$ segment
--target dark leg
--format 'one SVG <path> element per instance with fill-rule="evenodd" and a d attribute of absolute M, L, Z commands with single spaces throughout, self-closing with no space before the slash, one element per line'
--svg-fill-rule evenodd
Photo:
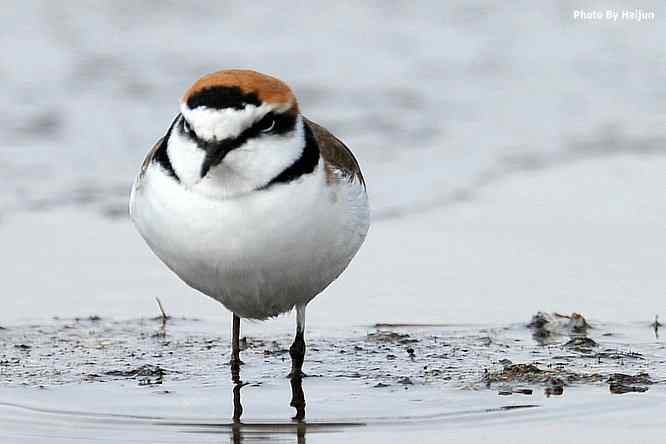
<path fill-rule="evenodd" d="M 240 352 L 239 342 L 240 328 L 240 318 L 234 314 L 233 316 L 232 339 L 232 354 L 230 362 L 232 380 L 234 384 L 233 391 L 233 419 L 235 423 L 239 422 L 243 412 L 241 401 L 240 390 L 245 384 L 240 380 L 240 367 L 241 363 L 239 354 Z M 234 431 L 240 433 L 239 429 Z"/>
<path fill-rule="evenodd" d="M 239 368 L 242 363 L 240 359 L 240 347 L 239 343 L 240 329 L 240 319 L 237 315 L 233 314 L 232 342 L 232 354 L 230 362 L 233 374 L 234 370 L 239 371 Z"/>
<path fill-rule="evenodd" d="M 304 393 L 302 386 L 302 379 L 304 375 L 302 369 L 305 353 L 304 329 L 305 325 L 305 306 L 297 306 L 297 326 L 295 339 L 289 350 L 292 361 L 292 369 L 290 375 L 291 380 L 292 396 L 290 405 L 296 409 L 296 414 L 293 419 L 300 421 L 305 418 L 305 407 L 306 405 Z"/>
<path fill-rule="evenodd" d="M 305 306 L 297 306 L 297 325 L 296 334 L 294 341 L 289 350 L 292 361 L 292 368 L 290 376 L 303 376 L 302 370 L 305 354 L 305 350 L 306 348 L 304 338 L 305 316 Z"/>

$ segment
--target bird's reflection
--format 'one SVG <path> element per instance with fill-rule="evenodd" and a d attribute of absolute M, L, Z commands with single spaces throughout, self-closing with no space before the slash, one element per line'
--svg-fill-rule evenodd
<path fill-rule="evenodd" d="M 270 442 L 279 440 L 281 442 L 287 441 L 281 437 L 277 439 L 275 436 L 271 437 L 266 435 L 265 432 L 249 431 L 243 428 L 242 423 L 236 423 L 232 428 L 230 439 L 230 442 L 234 444 L 239 444 L 245 442 L 264 442 L 268 441 Z M 296 439 L 295 442 L 298 444 L 305 444 L 306 442 L 305 438 L 306 432 L 306 423 L 300 422 L 295 425 L 294 431 Z"/>
<path fill-rule="evenodd" d="M 243 433 L 243 426 L 241 420 L 243 409 L 241 398 L 241 388 L 248 384 L 240 379 L 240 361 L 231 362 L 231 373 L 233 385 L 232 391 L 233 397 L 233 422 L 231 438 L 231 442 L 235 444 L 243 442 L 244 438 Z M 305 408 L 306 404 L 304 391 L 302 385 L 303 376 L 301 372 L 290 374 L 290 382 L 292 395 L 290 405 L 296 409 L 296 413 L 292 419 L 297 422 L 295 430 L 298 444 L 305 444 L 306 423 L 303 421 L 305 417 Z"/>

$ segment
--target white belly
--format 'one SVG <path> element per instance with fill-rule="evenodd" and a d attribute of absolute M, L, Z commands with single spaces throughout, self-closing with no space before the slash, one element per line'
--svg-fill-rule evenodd
<path fill-rule="evenodd" d="M 288 184 L 277 185 L 265 190 L 226 200 L 212 199 L 184 188 L 157 168 L 150 168 L 132 191 L 130 210 L 134 223 L 150 247 L 163 262 L 190 286 L 214 298 L 241 317 L 263 319 L 288 311 L 296 305 L 307 303 L 341 274 L 362 244 L 369 226 L 367 198 L 363 185 L 343 180 L 327 186 L 321 163 L 315 172 Z"/>

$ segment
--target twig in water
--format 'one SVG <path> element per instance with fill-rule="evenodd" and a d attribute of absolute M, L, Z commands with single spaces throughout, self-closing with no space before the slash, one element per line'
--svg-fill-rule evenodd
<path fill-rule="evenodd" d="M 161 315 L 162 320 L 164 323 L 170 318 L 166 313 L 160 300 L 158 297 L 155 297 L 155 299 L 158 305 Z"/>
<path fill-rule="evenodd" d="M 655 315 L 655 320 L 651 325 L 655 333 L 656 338 L 659 338 L 659 328 L 662 327 L 663 324 L 660 323 L 658 319 L 658 315 Z"/>
<path fill-rule="evenodd" d="M 162 304 L 159 298 L 155 296 L 155 299 L 158 305 L 159 309 L 161 313 L 161 325 L 159 335 L 163 337 L 166 335 L 166 323 L 169 318 L 170 318 L 166 313 Z"/>

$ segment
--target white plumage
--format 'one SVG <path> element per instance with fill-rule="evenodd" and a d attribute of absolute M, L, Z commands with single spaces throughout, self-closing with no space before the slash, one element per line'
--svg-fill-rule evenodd
<path fill-rule="evenodd" d="M 161 260 L 190 286 L 218 300 L 230 310 L 241 317 L 263 319 L 288 311 L 295 305 L 307 303 L 333 281 L 346 267 L 363 242 L 369 226 L 369 217 L 366 192 L 361 183 L 343 178 L 328 185 L 321 158 L 315 172 L 285 184 L 277 184 L 267 189 L 225 199 L 218 199 L 182 186 L 159 167 L 149 168 L 133 188 L 131 203 L 132 218 L 142 236 Z"/>
<path fill-rule="evenodd" d="M 266 189 L 259 189 L 301 156 L 305 142 L 303 117 L 299 116 L 294 131 L 286 135 L 254 138 L 228 154 L 224 161 L 203 178 L 199 175 L 205 154 L 194 142 L 179 131 L 177 123 L 168 140 L 167 153 L 180 181 L 176 181 L 158 164 L 150 164 L 144 174 L 139 175 L 133 187 L 129 211 L 137 228 L 156 255 L 174 272 L 190 286 L 219 301 L 232 312 L 244 318 L 263 319 L 291 310 L 295 305 L 305 305 L 331 283 L 347 266 L 364 240 L 369 224 L 367 198 L 364 185 L 357 181 L 351 181 L 339 174 L 333 182 L 327 181 L 324 160 L 321 156 L 314 171 L 288 183 L 278 183 Z M 252 111 L 227 109 L 222 114 L 234 132 L 223 136 L 235 136 L 275 107 L 252 107 Z M 193 129 L 206 128 L 210 132 L 219 112 L 207 110 L 203 124 L 190 120 Z M 182 115 L 196 120 L 196 114 L 190 112 Z"/>

